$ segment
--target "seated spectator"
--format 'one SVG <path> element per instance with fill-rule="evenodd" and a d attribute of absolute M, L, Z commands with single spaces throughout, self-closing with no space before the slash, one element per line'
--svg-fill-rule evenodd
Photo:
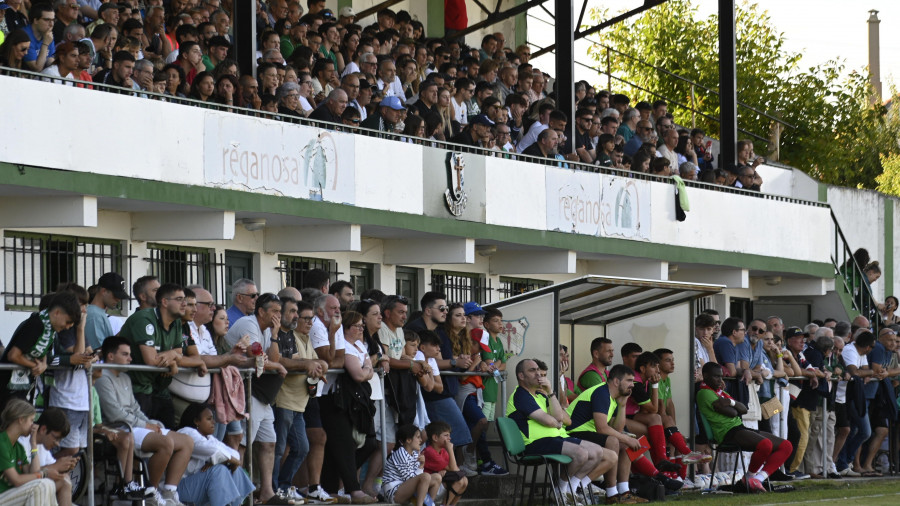
<path fill-rule="evenodd" d="M 433 505 L 441 484 L 442 476 L 437 473 L 424 473 L 426 455 L 421 450 L 422 442 L 419 429 L 415 425 L 409 424 L 398 427 L 397 432 L 397 445 L 386 461 L 383 478 L 383 489 L 386 500 L 393 503 L 401 503 L 411 502 L 416 506 Z"/>
<path fill-rule="evenodd" d="M 590 486 L 592 481 L 616 466 L 614 455 L 607 456 L 608 451 L 593 443 L 568 436 L 564 429 L 571 421 L 566 411 L 562 409 L 556 396 L 552 395 L 553 388 L 546 376 L 542 376 L 536 360 L 524 359 L 517 363 L 516 368 L 517 386 L 509 399 L 506 412 L 511 419 L 515 421 L 525 442 L 525 455 L 564 454 L 573 459 L 568 468 L 569 481 L 561 481 L 559 492 L 568 501 L 573 502 L 579 488 Z"/>
<path fill-rule="evenodd" d="M 206 71 L 206 67 L 203 63 L 202 58 L 202 51 L 198 42 L 190 41 L 186 41 L 179 46 L 179 54 L 176 62 L 185 73 L 185 81 L 188 85 L 192 84 L 198 73 Z"/>
<path fill-rule="evenodd" d="M 133 82 L 132 77 L 135 60 L 134 56 L 129 51 L 117 51 L 114 55 L 112 61 L 112 67 L 107 70 L 102 70 L 93 76 L 93 81 L 122 88 L 133 89 Z M 103 88 L 103 90 L 115 93 L 123 93 L 123 91 L 111 88 Z"/>
<path fill-rule="evenodd" d="M 255 487 L 247 474 L 241 466 L 241 457 L 239 452 L 229 447 L 214 437 L 215 428 L 214 409 L 211 405 L 194 403 L 188 406 L 182 414 L 179 432 L 193 440 L 193 452 L 184 476 L 178 485 L 178 496 L 189 503 L 202 504 L 239 506 L 253 491 Z"/>
<path fill-rule="evenodd" d="M 538 134 L 537 142 L 533 143 L 529 147 L 522 151 L 522 154 L 542 158 L 555 158 L 558 153 L 559 135 L 556 130 L 550 129 L 545 129 Z"/>
<path fill-rule="evenodd" d="M 417 142 L 417 140 L 410 137 L 424 138 L 426 133 L 426 127 L 424 119 L 420 116 L 415 114 L 407 116 L 402 134 L 409 137 L 402 138 L 408 142 Z"/>
<path fill-rule="evenodd" d="M 189 98 L 203 102 L 211 101 L 213 98 L 215 90 L 215 84 L 211 73 L 204 71 L 196 75 L 191 85 L 190 89 Z"/>
<path fill-rule="evenodd" d="M 678 142 L 674 150 L 676 154 L 678 154 L 679 165 L 687 161 L 694 163 L 696 166 L 698 163 L 697 153 L 694 151 L 691 138 L 686 130 L 678 130 Z"/>
<path fill-rule="evenodd" d="M 764 157 L 759 157 L 754 154 L 754 150 L 753 143 L 748 140 L 739 140 L 736 145 L 737 157 L 737 165 L 748 165 L 754 169 L 765 161 Z"/>
<path fill-rule="evenodd" d="M 392 132 L 396 132 L 396 127 L 406 109 L 399 98 L 395 96 L 389 96 L 380 101 L 378 111 L 370 115 L 366 120 L 361 123 L 362 127 L 374 130 Z"/>
<path fill-rule="evenodd" d="M 361 122 L 360 114 L 359 110 L 351 107 L 347 107 L 344 111 L 341 116 L 341 120 L 342 124 L 348 127 L 349 131 L 357 130 Z"/>
<path fill-rule="evenodd" d="M 28 10 L 28 17 L 30 24 L 23 29 L 28 36 L 30 41 L 29 48 L 23 59 L 26 67 L 35 72 L 40 72 L 47 66 L 54 62 L 56 46 L 53 40 L 53 27 L 55 20 L 55 13 L 49 3 L 36 3 Z"/>
<path fill-rule="evenodd" d="M 188 436 L 170 431 L 159 422 L 148 418 L 142 410 L 132 391 L 132 382 L 128 375 L 118 370 L 105 369 L 94 385 L 99 395 L 102 417 L 105 424 L 125 423 L 134 436 L 135 452 L 151 453 L 147 468 L 149 482 L 145 492 L 151 504 L 169 504 L 166 500 L 179 505 L 177 487 L 190 461 L 194 443 Z M 113 336 L 105 339 L 101 352 L 105 363 L 127 365 L 132 362 L 132 347 L 124 337 Z"/>
<path fill-rule="evenodd" d="M 639 111 L 633 108 L 628 108 L 621 117 L 621 124 L 617 129 L 616 134 L 621 136 L 624 142 L 627 143 L 635 134 L 640 115 Z"/>
<path fill-rule="evenodd" d="M 634 158 L 635 155 L 644 143 L 650 141 L 650 135 L 653 131 L 652 124 L 648 121 L 642 120 L 637 123 L 635 134 L 624 146 L 624 154 Z M 633 161 L 633 167 L 635 165 Z M 633 168 L 632 170 L 637 170 Z"/>
<path fill-rule="evenodd" d="M 650 161 L 650 173 L 656 175 L 660 176 L 667 177 L 671 175 L 670 160 L 663 157 L 658 157 L 660 158 L 655 158 Z"/>
<path fill-rule="evenodd" d="M 678 168 L 679 176 L 684 180 L 697 180 L 698 168 L 694 163 L 688 161 L 680 164 Z"/>
<path fill-rule="evenodd" d="M 179 66 L 175 64 L 169 64 L 164 67 L 163 71 L 166 76 L 166 83 L 165 94 L 175 97 L 186 98 L 186 83 L 183 69 Z M 253 79 L 251 75 L 249 79 Z"/>
<path fill-rule="evenodd" d="M 468 479 L 458 466 L 455 458 L 450 425 L 442 421 L 431 422 L 426 428 L 427 445 L 423 452 L 425 459 L 424 472 L 431 474 L 437 473 L 441 476 L 442 485 L 441 490 L 446 492 L 446 499 L 442 504 L 452 506 L 458 503 L 468 486 Z M 438 496 L 443 494 L 439 491 Z"/>
<path fill-rule="evenodd" d="M 700 412 L 707 420 L 718 443 L 728 443 L 737 445 L 744 451 L 753 452 L 743 480 L 753 492 L 767 492 L 763 484 L 789 457 L 793 449 L 791 443 L 766 432 L 749 429 L 744 427 L 741 416 L 749 411 L 744 404 L 736 401 L 724 390 L 723 369 L 719 364 L 710 362 L 702 367 L 703 380 L 696 394 L 696 401 Z"/>
<path fill-rule="evenodd" d="M 55 468 L 41 469 L 42 464 L 38 450 L 37 431 L 33 430 L 34 418 L 36 410 L 30 403 L 19 399 L 9 399 L 0 415 L 0 465 L 3 479 L 0 479 L 0 502 L 6 505 L 49 505 L 56 504 L 57 481 L 63 480 L 63 475 Z M 24 446 L 19 442 L 21 437 L 30 437 L 32 456 L 30 463 Z"/>
<path fill-rule="evenodd" d="M 216 103 L 224 105 L 234 105 L 240 107 L 244 106 L 241 102 L 241 96 L 238 92 L 239 85 L 238 78 L 230 74 L 223 74 L 215 82 L 215 91 L 212 100 Z"/>
<path fill-rule="evenodd" d="M 706 133 L 703 129 L 695 128 L 690 131 L 691 145 L 697 159 L 697 163 L 701 170 L 709 170 L 713 169 L 713 155 L 709 150 L 711 145 L 711 141 L 704 143 Z"/>
<path fill-rule="evenodd" d="M 78 70 L 78 61 L 79 55 L 78 50 L 75 44 L 71 42 L 63 42 L 57 48 L 57 54 L 56 63 L 42 70 L 42 74 L 54 77 L 61 77 L 67 79 L 75 79 L 74 72 Z M 74 83 L 57 79 L 47 79 L 47 81 L 73 87 Z"/>
<path fill-rule="evenodd" d="M 657 148 L 663 158 L 668 160 L 670 169 L 677 169 L 682 161 L 684 157 L 679 158 L 679 154 L 676 151 L 679 140 L 679 136 L 677 132 L 674 128 L 666 128 L 660 135 L 663 141 L 662 145 Z"/>
<path fill-rule="evenodd" d="M 491 128 L 494 124 L 486 115 L 482 114 L 469 119 L 469 126 L 459 134 L 450 139 L 450 142 L 453 143 L 477 147 L 487 147 L 487 141 Z"/>
<path fill-rule="evenodd" d="M 327 99 L 309 115 L 309 119 L 313 119 L 337 124 L 341 124 L 341 115 L 347 107 L 348 100 L 346 92 L 342 89 L 336 88 L 328 94 Z"/>
<path fill-rule="evenodd" d="M 603 133 L 599 135 L 597 143 L 597 157 L 596 164 L 602 166 L 607 167 L 611 167 L 615 166 L 612 158 L 615 150 L 615 139 L 613 135 L 607 133 Z"/>
<path fill-rule="evenodd" d="M 750 191 L 755 191 L 759 192 L 762 181 L 755 169 L 753 167 L 746 165 L 740 165 L 736 168 L 737 174 L 734 186 L 737 187 L 746 189 Z"/>
<path fill-rule="evenodd" d="M 79 458 L 70 455 L 66 456 L 58 454 L 56 459 L 50 452 L 60 440 L 66 438 L 70 430 L 69 422 L 64 411 L 58 408 L 50 407 L 44 410 L 32 428 L 32 434 L 19 437 L 18 442 L 24 449 L 26 455 L 30 455 L 31 462 L 39 461 L 41 471 L 49 477 L 53 475 L 59 478 L 51 478 L 55 482 L 56 492 L 56 498 L 60 506 L 70 506 L 72 502 L 72 486 L 68 473 L 74 469 Z"/>

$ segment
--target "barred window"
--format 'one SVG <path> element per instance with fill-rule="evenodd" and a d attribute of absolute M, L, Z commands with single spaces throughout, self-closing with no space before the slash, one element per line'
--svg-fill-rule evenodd
<path fill-rule="evenodd" d="M 148 247 L 149 258 L 145 259 L 150 263 L 149 274 L 157 277 L 160 283 L 175 283 L 184 286 L 196 284 L 205 287 L 212 293 L 216 293 L 214 251 L 208 248 L 190 247 L 150 243 Z"/>
<path fill-rule="evenodd" d="M 498 290 L 502 300 L 510 297 L 528 292 L 552 285 L 550 281 L 525 278 L 505 277 L 501 277 L 500 282 L 501 286 Z"/>
<path fill-rule="evenodd" d="M 42 295 L 54 291 L 60 283 L 73 281 L 86 288 L 94 285 L 101 275 L 107 272 L 116 272 L 124 275 L 123 269 L 125 250 L 122 241 L 68 236 L 7 231 L 4 235 L 5 285 L 4 297 L 6 310 L 33 310 L 38 307 Z"/>
<path fill-rule="evenodd" d="M 276 269 L 281 273 L 281 282 L 284 287 L 291 286 L 300 290 L 303 286 L 303 282 L 305 273 L 313 269 L 321 269 L 329 273 L 331 283 L 336 281 L 341 273 L 337 269 L 337 265 L 336 261 L 329 259 L 325 259 L 295 256 L 279 255 L 279 264 Z"/>
<path fill-rule="evenodd" d="M 412 301 L 419 301 L 419 269 L 409 267 L 397 266 L 395 275 L 396 281 L 395 290 L 395 294 L 406 297 Z"/>
<path fill-rule="evenodd" d="M 375 284 L 374 273 L 374 264 L 358 262 L 350 262 L 350 282 L 354 287 L 354 292 L 358 300 L 360 294 L 372 288 Z"/>
<path fill-rule="evenodd" d="M 457 302 L 464 303 L 470 301 L 475 301 L 482 305 L 491 302 L 491 287 L 488 279 L 482 274 L 432 270 L 431 281 L 431 290 L 442 292 L 447 296 L 448 302 Z"/>

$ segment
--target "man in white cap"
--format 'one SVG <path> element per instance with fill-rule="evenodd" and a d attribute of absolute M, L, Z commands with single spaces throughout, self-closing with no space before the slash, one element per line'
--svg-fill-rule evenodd
<path fill-rule="evenodd" d="M 356 14 L 353 8 L 349 6 L 347 6 L 340 9 L 339 14 L 338 23 L 345 27 L 351 24 L 355 23 Z"/>

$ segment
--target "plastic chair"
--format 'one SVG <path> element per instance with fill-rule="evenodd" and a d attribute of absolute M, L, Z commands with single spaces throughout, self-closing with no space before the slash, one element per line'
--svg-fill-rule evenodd
<path fill-rule="evenodd" d="M 529 485 L 529 493 L 528 504 L 531 504 L 535 494 L 537 471 L 538 467 L 545 466 L 545 484 L 541 498 L 546 500 L 546 483 L 550 484 L 556 505 L 561 506 L 565 504 L 565 498 L 559 497 L 557 484 L 558 480 L 554 479 L 552 465 L 559 465 L 561 469 L 565 471 L 566 480 L 569 480 L 568 471 L 564 467 L 572 462 L 571 458 L 565 455 L 557 454 L 528 456 L 524 455 L 525 447 L 524 439 L 515 421 L 507 417 L 497 417 L 497 424 L 501 437 L 501 441 L 505 452 L 510 460 L 517 464 L 517 477 L 519 468 L 526 470 L 522 473 L 523 485 L 520 489 L 520 497 L 513 503 L 524 502 L 524 485 L 528 467 L 532 467 L 532 476 Z M 573 495 L 577 492 L 572 490 Z"/>
<path fill-rule="evenodd" d="M 736 474 L 739 464 L 742 470 L 745 467 L 742 449 L 738 445 L 731 443 L 719 443 L 716 439 L 708 421 L 701 411 L 698 408 L 697 412 L 703 429 L 707 437 L 709 446 L 714 451 L 714 457 L 711 468 L 710 489 L 712 491 L 717 467 L 717 463 L 720 453 L 731 454 L 737 454 L 738 458 L 736 459 L 732 475 L 732 487 L 736 485 L 735 480 Z M 750 493 L 749 482 L 743 479 L 748 494 Z"/>

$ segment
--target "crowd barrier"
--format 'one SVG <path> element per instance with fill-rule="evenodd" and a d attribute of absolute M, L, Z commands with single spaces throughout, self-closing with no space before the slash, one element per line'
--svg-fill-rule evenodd
<path fill-rule="evenodd" d="M 126 365 L 97 363 L 85 368 L 89 387 L 93 386 L 90 371 L 94 369 L 107 370 L 154 372 L 163 374 L 169 372 L 170 368 L 144 365 Z M 93 442 L 94 426 L 90 422 L 87 439 L 88 443 L 84 456 L 87 471 L 87 491 L 95 491 L 94 454 Z M 256 372 L 255 368 L 239 369 L 241 376 L 244 378 L 248 423 L 252 417 L 252 404 L 250 400 L 253 379 Z M 492 377 L 492 373 L 476 372 L 465 372 L 441 371 L 441 376 L 473 376 Z M 251 476 L 253 475 L 253 453 L 252 444 L 246 447 L 244 465 Z M 507 392 L 506 379 L 507 373 L 503 371 L 499 382 L 501 398 L 506 400 Z M 384 395 L 374 402 L 378 403 L 381 427 L 385 427 Z M 14 364 L 0 364 L 0 370 L 28 370 L 28 368 Z M 381 441 L 382 459 L 383 467 L 387 457 L 387 441 Z M 384 371 L 380 368 L 375 369 L 381 384 L 381 391 L 384 392 Z M 95 493 L 88 493 L 86 505 L 95 506 Z M 505 402 L 499 402 L 497 416 L 505 416 Z M 89 395 L 87 412 L 92 413 L 94 408 L 93 395 Z M 60 366 L 48 366 L 47 370 L 72 370 L 72 367 Z M 197 372 L 197 368 L 187 367 L 179 367 L 179 372 Z M 340 374 L 346 373 L 345 369 L 329 369 L 327 373 Z M 208 368 L 207 374 L 217 374 L 221 372 L 221 368 Z M 306 376 L 306 372 L 289 372 L 288 375 L 295 375 Z M 265 374 L 278 374 L 268 370 Z"/>

